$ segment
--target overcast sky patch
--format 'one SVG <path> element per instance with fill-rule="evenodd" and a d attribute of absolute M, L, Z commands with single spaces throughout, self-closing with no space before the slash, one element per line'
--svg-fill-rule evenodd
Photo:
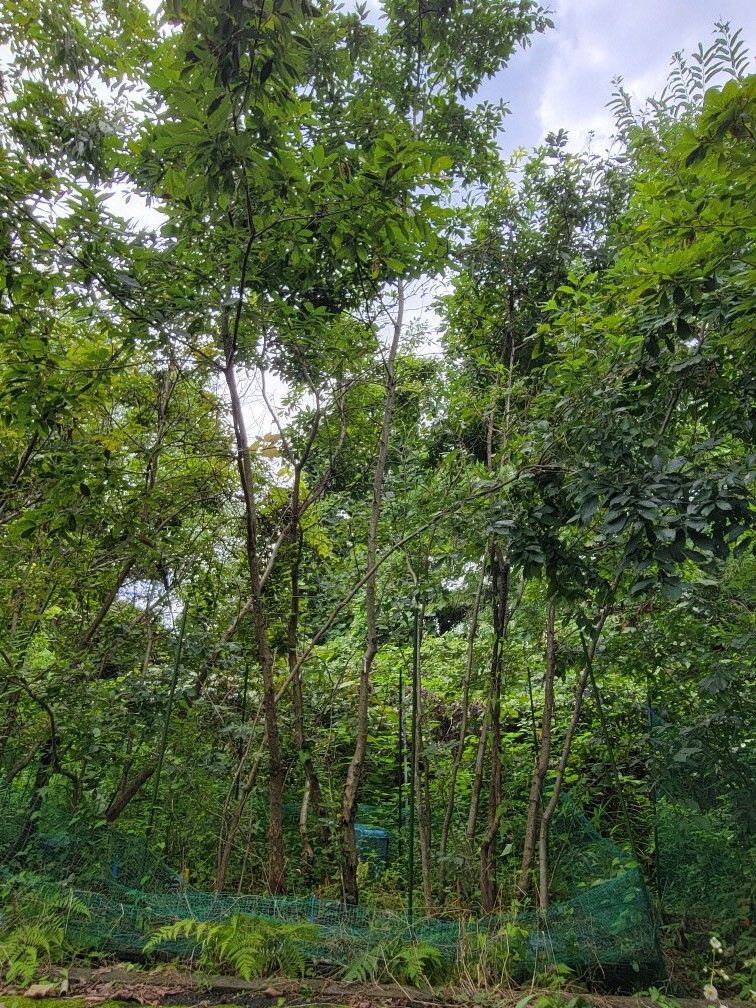
<path fill-rule="evenodd" d="M 729 21 L 733 29 L 743 27 L 746 42 L 753 48 L 756 41 L 756 6 L 749 0 L 551 0 L 555 29 L 534 37 L 530 46 L 514 55 L 507 70 L 483 89 L 482 96 L 490 100 L 505 99 L 511 111 L 501 145 L 506 154 L 520 146 L 531 147 L 541 142 L 546 133 L 563 128 L 569 131 L 573 148 L 584 148 L 589 132 L 595 133 L 595 149 L 611 134 L 612 118 L 606 106 L 612 95 L 612 78 L 621 75 L 628 90 L 640 101 L 662 91 L 675 50 L 691 51 L 700 41 L 706 45 L 712 40 L 715 21 Z"/>

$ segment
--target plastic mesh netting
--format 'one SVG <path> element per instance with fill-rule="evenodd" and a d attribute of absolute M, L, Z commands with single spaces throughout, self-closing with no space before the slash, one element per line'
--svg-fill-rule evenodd
<path fill-rule="evenodd" d="M 517 945 L 517 961 L 523 970 L 554 961 L 578 968 L 651 964 L 657 959 L 654 924 L 642 876 L 627 854 L 597 833 L 581 813 L 566 801 L 553 823 L 553 890 L 559 899 L 543 914 L 522 911 L 517 917 L 497 915 L 478 920 L 437 917 L 409 921 L 406 914 L 314 898 L 273 897 L 206 892 L 189 886 L 180 871 L 173 871 L 138 838 L 70 822 L 60 810 L 37 810 L 33 830 L 29 830 L 29 811 L 17 811 L 6 794 L 0 836 L 0 862 L 67 882 L 73 897 L 89 909 L 88 917 L 72 914 L 68 923 L 68 939 L 83 948 L 107 950 L 124 955 L 139 953 L 155 930 L 177 920 L 220 921 L 234 914 L 247 914 L 275 921 L 308 922 L 318 925 L 318 941 L 306 950 L 310 959 L 344 966 L 361 953 L 393 940 L 428 942 L 453 959 L 471 947 L 479 949 L 498 942 Z M 363 825 L 360 856 L 376 865 L 386 863 L 388 831 Z M 174 955 L 191 954 L 192 942 L 179 942 L 164 946 L 164 951 Z"/>

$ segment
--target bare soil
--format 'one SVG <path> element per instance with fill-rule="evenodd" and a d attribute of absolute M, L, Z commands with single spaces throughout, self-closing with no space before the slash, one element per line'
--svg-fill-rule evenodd
<path fill-rule="evenodd" d="M 188 1008 L 219 1008 L 224 1005 L 245 1008 L 289 1008 L 322 1005 L 356 1008 L 459 1008 L 463 1006 L 486 1008 L 514 1008 L 525 999 L 528 1008 L 532 1008 L 540 993 L 553 993 L 521 988 L 474 992 L 460 988 L 427 990 L 390 984 L 349 984 L 318 978 L 298 980 L 279 978 L 247 981 L 229 976 L 201 976 L 170 969 L 146 971 L 109 965 L 97 969 L 71 968 L 49 982 L 21 990 L 0 986 L 0 1001 L 8 1008 L 24 1008 L 28 997 L 44 999 L 49 1008 L 66 1008 L 61 1002 L 69 1002 L 70 1008 L 110 1008 L 111 1002 L 134 1002 L 144 1005 L 184 1006 Z M 570 999 L 579 997 L 581 1005 L 590 1005 L 596 1008 L 660 1008 L 650 997 L 559 992 L 566 1004 Z M 682 1008 L 712 1008 L 704 1000 L 679 998 L 675 1002 Z M 754 1008 L 746 1002 L 728 998 L 728 1008 Z M 14 1007 L 10 1002 L 15 998 L 20 999 Z"/>

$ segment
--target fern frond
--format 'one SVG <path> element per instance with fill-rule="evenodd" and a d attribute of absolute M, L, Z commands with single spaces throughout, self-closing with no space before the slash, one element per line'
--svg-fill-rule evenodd
<path fill-rule="evenodd" d="M 382 958 L 380 945 L 362 953 L 354 959 L 343 972 L 343 979 L 347 982 L 355 982 L 364 983 L 376 981 L 380 974 Z"/>
<path fill-rule="evenodd" d="M 199 958 L 203 968 L 213 971 L 230 970 L 246 980 L 276 972 L 282 972 L 289 975 L 303 975 L 307 960 L 304 946 L 315 941 L 319 932 L 318 925 L 278 923 L 243 914 L 235 914 L 221 922 L 204 922 L 191 919 L 184 919 L 159 928 L 144 945 L 144 952 L 154 951 L 161 943 L 184 938 L 194 940 L 199 948 Z"/>

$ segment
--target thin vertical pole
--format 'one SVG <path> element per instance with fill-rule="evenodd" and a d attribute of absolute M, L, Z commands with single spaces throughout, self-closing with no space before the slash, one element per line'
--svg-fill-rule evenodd
<path fill-rule="evenodd" d="M 411 756 L 409 814 L 408 879 L 408 915 L 410 926 L 412 926 L 414 906 L 414 875 L 415 871 L 414 852 L 416 805 L 415 769 L 417 758 L 418 733 L 417 728 L 420 646 L 420 604 L 416 595 L 414 611 L 413 644 L 412 679 L 411 732 Z"/>
<path fill-rule="evenodd" d="M 653 729 L 653 715 L 651 679 L 647 672 L 647 704 L 650 794 L 653 818 L 653 842 L 654 846 L 653 867 L 655 900 L 650 903 L 654 927 L 654 941 L 661 972 L 665 978 L 668 974 L 660 937 L 660 928 L 664 918 L 663 883 L 660 872 L 661 866 L 660 836 L 658 814 L 658 780 L 656 772 L 656 765 Z"/>
<path fill-rule="evenodd" d="M 403 813 L 405 769 L 404 760 L 404 686 L 403 663 L 399 663 L 398 708 L 397 770 L 398 778 L 397 831 L 397 859 L 401 861 L 403 850 L 403 823 L 404 817 Z"/>
<path fill-rule="evenodd" d="M 241 726 L 244 727 L 246 723 L 248 686 L 249 670 L 249 662 L 245 657 L 241 711 Z M 240 791 L 240 780 L 242 768 L 239 766 L 234 785 L 234 799 L 238 802 Z M 240 764 L 244 748 L 244 738 L 243 734 L 239 741 L 238 752 L 238 757 Z"/>
<path fill-rule="evenodd" d="M 654 887 L 661 912 L 661 898 L 660 859 L 658 817 L 657 786 L 653 734 L 653 711 L 650 678 L 647 673 L 647 698 L 646 702 L 647 710 L 648 736 L 650 796 L 653 819 L 653 836 L 654 852 L 653 861 Z"/>
<path fill-rule="evenodd" d="M 161 776 L 168 736 L 170 720 L 177 681 L 181 660 L 189 605 L 185 603 L 183 610 L 170 686 L 160 745 L 158 765 L 155 772 L 152 803 L 148 825 L 145 849 L 145 857 L 147 847 L 153 831 Z"/>

